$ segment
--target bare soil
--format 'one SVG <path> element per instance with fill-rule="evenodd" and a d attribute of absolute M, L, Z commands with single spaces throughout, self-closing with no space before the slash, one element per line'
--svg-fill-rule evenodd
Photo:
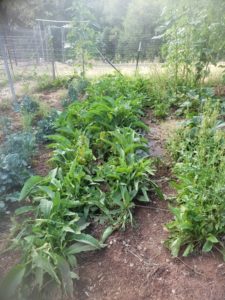
<path fill-rule="evenodd" d="M 62 88 L 60 89 L 55 90 L 57 91 L 50 91 L 52 92 L 46 91 L 41 93 L 37 93 L 35 94 L 43 104 L 47 104 L 51 109 L 56 109 L 60 111 L 62 110 L 62 108 L 61 101 L 66 98 L 67 94 L 67 90 Z"/>

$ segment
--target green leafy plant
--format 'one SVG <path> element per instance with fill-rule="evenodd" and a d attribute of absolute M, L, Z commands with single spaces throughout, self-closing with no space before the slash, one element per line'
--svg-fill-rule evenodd
<path fill-rule="evenodd" d="M 35 177 L 31 177 L 25 184 L 20 196 L 21 200 L 27 197 L 31 191 L 35 189 L 47 191 L 50 198 L 48 201 L 45 197 L 34 197 L 34 206 L 27 206 L 17 209 L 16 214 L 18 216 L 24 215 L 24 221 L 21 223 L 16 223 L 14 229 L 16 234 L 12 245 L 23 249 L 23 253 L 20 264 L 13 268 L 9 273 L 2 284 L 2 289 L 10 296 L 16 293 L 22 297 L 36 297 L 41 294 L 44 295 L 53 283 L 60 286 L 65 295 L 73 297 L 73 279 L 79 276 L 71 270 L 77 266 L 76 253 L 100 249 L 105 245 L 93 237 L 82 232 L 89 224 L 74 211 L 74 207 L 76 207 L 76 202 L 61 200 L 59 191 L 57 192 L 58 187 L 54 183 L 51 188 L 47 182 L 56 180 L 56 172 L 52 171 L 47 178 Z M 18 277 L 15 284 L 12 287 L 11 283 L 14 277 Z M 6 288 L 11 284 L 11 289 Z"/>
<path fill-rule="evenodd" d="M 26 95 L 22 97 L 20 105 L 20 109 L 22 113 L 30 113 L 34 114 L 35 113 L 39 110 L 40 106 L 38 102 L 34 100 L 31 96 L 27 95 Z"/>
<path fill-rule="evenodd" d="M 209 100 L 204 106 L 204 112 L 200 117 L 196 117 L 187 123 L 187 125 L 180 131 L 177 142 L 172 144 L 172 149 L 177 160 L 174 170 L 179 182 L 175 184 L 178 193 L 177 198 L 178 206 L 171 209 L 175 219 L 168 224 L 170 235 L 166 243 L 175 257 L 182 251 L 184 256 L 186 256 L 198 248 L 205 252 L 211 251 L 214 246 L 220 246 L 220 250 L 224 256 L 224 245 L 223 241 L 224 229 L 224 213 L 225 209 L 224 202 L 224 177 L 222 176 L 225 164 L 225 137 L 223 129 L 224 125 L 219 119 L 219 108 L 212 104 Z"/>
<path fill-rule="evenodd" d="M 68 84 L 68 98 L 64 99 L 62 103 L 62 106 L 65 108 L 70 104 L 78 100 L 83 97 L 84 97 L 86 90 L 89 84 L 89 81 L 86 79 L 82 77 L 77 76 L 73 78 L 72 78 Z"/>
<path fill-rule="evenodd" d="M 25 130 L 27 130 L 32 126 L 37 115 L 39 113 L 40 107 L 39 103 L 33 99 L 34 98 L 28 95 L 26 95 L 22 97 L 20 104 L 20 111 L 22 119 L 22 123 Z"/>
<path fill-rule="evenodd" d="M 48 115 L 37 122 L 37 132 L 36 136 L 37 140 L 41 142 L 45 142 L 48 141 L 48 135 L 54 134 L 55 132 L 55 123 L 60 114 L 61 113 L 56 110 L 53 110 L 49 112 Z"/>
<path fill-rule="evenodd" d="M 124 228 L 128 222 L 133 222 L 132 211 L 135 206 L 135 200 L 150 202 L 149 192 L 154 191 L 162 198 L 162 195 L 158 187 L 151 178 L 154 173 L 153 161 L 149 158 L 147 141 L 143 137 L 144 132 L 147 128 L 140 119 L 143 114 L 143 109 L 147 99 L 138 89 L 134 91 L 134 86 L 144 89 L 141 81 L 129 83 L 128 88 L 121 78 L 109 76 L 102 79 L 88 88 L 89 97 L 84 101 L 78 101 L 70 105 L 66 111 L 60 115 L 56 122 L 56 133 L 47 137 L 51 142 L 48 146 L 53 149 L 52 163 L 55 168 L 45 177 L 31 177 L 22 188 L 20 200 L 28 201 L 28 205 L 18 210 L 17 215 L 25 214 L 24 222 L 16 223 L 14 230 L 14 238 L 12 246 L 22 251 L 23 256 L 19 265 L 8 274 L 20 274 L 15 289 L 11 291 L 30 297 L 37 292 L 43 293 L 50 282 L 55 282 L 60 287 L 64 294 L 71 296 L 73 292 L 72 279 L 77 277 L 72 270 L 76 265 L 76 254 L 83 252 L 102 248 L 106 239 L 115 229 Z M 84 231 L 92 220 L 103 222 L 107 226 L 99 241 Z M 109 80 L 113 86 L 108 88 L 109 95 L 103 95 L 105 86 Z M 117 98 L 113 98 L 113 91 L 117 89 Z M 122 91 L 119 95 L 117 87 Z"/>
<path fill-rule="evenodd" d="M 30 165 L 31 163 L 31 159 L 34 153 L 35 149 L 35 138 L 31 133 L 19 132 L 7 135 L 5 142 L 1 145 L 0 152 L 0 184 L 0 198 L 2 206 L 2 210 L 6 210 L 7 206 L 5 201 L 13 201 L 17 200 L 13 193 L 17 191 L 23 185 L 25 181 L 31 174 L 31 169 Z"/>

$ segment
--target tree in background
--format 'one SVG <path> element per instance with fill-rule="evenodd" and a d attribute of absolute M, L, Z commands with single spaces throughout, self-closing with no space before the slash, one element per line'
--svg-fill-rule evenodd
<path fill-rule="evenodd" d="M 223 41 L 223 35 L 225 28 L 225 19 L 224 17 L 225 5 L 221 2 L 220 10 L 214 5 L 212 0 L 201 0 L 196 4 L 194 0 L 189 0 L 189 2 L 179 1 L 172 1 L 170 0 L 165 16 L 166 21 L 162 27 L 164 32 L 165 33 L 160 36 L 164 38 L 164 55 L 174 80 L 175 85 L 184 82 L 189 85 L 195 85 L 204 81 L 210 70 L 210 64 L 216 64 L 224 54 L 225 44 Z"/>
<path fill-rule="evenodd" d="M 118 55 L 118 50 L 120 37 L 124 29 L 123 23 L 124 19 L 127 14 L 128 8 L 132 0 L 122 0 L 124 1 L 116 0 L 109 1 L 105 0 L 99 0 L 97 6 L 95 5 L 94 13 L 98 22 L 100 29 L 101 27 L 101 32 L 99 40 L 99 46 L 103 54 L 111 60 L 115 60 Z"/>
<path fill-rule="evenodd" d="M 158 55 L 159 51 L 158 43 L 153 41 L 152 38 L 155 34 L 155 31 L 158 25 L 162 8 L 162 2 L 154 0 L 150 1 L 142 0 L 132 0 L 128 8 L 128 10 L 123 23 L 124 30 L 121 34 L 120 41 L 120 56 L 125 57 L 132 58 L 136 52 L 138 48 L 139 42 L 142 42 L 142 49 L 143 47 L 142 56 L 143 59 L 149 58 L 153 58 Z"/>
<path fill-rule="evenodd" d="M 160 6 L 156 0 L 151 0 L 147 1 L 141 0 L 87 0 L 22 0 L 2 0 L 0 6 L 1 11 L 4 16 L 4 23 L 9 24 L 11 28 L 19 27 L 26 28 L 31 28 L 35 23 L 36 18 L 63 20 L 75 20 L 79 21 L 80 15 L 79 8 L 81 4 L 85 9 L 89 11 L 89 16 L 86 16 L 86 20 L 88 20 L 99 30 L 98 45 L 104 55 L 113 60 L 117 59 L 130 60 L 135 58 L 138 45 L 142 36 L 143 48 L 147 48 L 154 52 L 148 54 L 149 50 L 143 51 L 143 58 L 152 57 L 157 55 L 158 48 L 149 47 L 149 43 L 154 43 L 151 41 L 160 13 Z M 81 34 L 77 32 L 74 36 L 81 40 Z M 90 37 L 90 32 L 85 35 L 93 40 L 93 36 Z M 86 26 L 82 31 L 88 31 Z"/>
<path fill-rule="evenodd" d="M 73 14 L 73 19 L 72 23 L 71 28 L 67 36 L 68 40 L 70 43 L 71 53 L 71 57 L 76 60 L 77 63 L 81 66 L 82 70 L 81 75 L 85 77 L 85 67 L 87 66 L 88 62 L 92 57 L 96 56 L 97 52 L 96 45 L 97 47 L 97 40 L 98 34 L 97 27 L 95 24 L 95 19 L 89 8 L 84 1 L 80 0 L 75 1 L 71 10 Z"/>
<path fill-rule="evenodd" d="M 32 27 L 35 23 L 35 18 L 41 18 L 62 20 L 66 20 L 71 19 L 71 14 L 68 8 L 72 6 L 73 0 L 13 0 L 4 0 L 0 2 L 0 21 L 2 24 L 4 23 L 12 27 L 19 27 L 28 28 Z"/>

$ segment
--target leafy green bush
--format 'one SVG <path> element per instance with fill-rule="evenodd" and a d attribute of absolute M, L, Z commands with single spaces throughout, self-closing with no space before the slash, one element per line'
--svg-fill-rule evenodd
<path fill-rule="evenodd" d="M 62 103 L 62 106 L 65 108 L 72 103 L 85 95 L 86 90 L 89 84 L 89 81 L 86 79 L 82 77 L 76 77 L 69 81 L 68 86 L 68 98 L 64 99 Z"/>
<path fill-rule="evenodd" d="M 28 95 L 24 95 L 21 100 L 20 107 L 21 112 L 24 113 L 29 113 L 33 114 L 37 112 L 39 110 L 40 106 L 38 102 L 33 100 L 35 99 Z"/>
<path fill-rule="evenodd" d="M 9 134 L 7 137 L 5 142 L 1 145 L 0 152 L 0 194 L 1 206 L 4 211 L 6 209 L 5 200 L 10 199 L 7 195 L 16 191 L 22 186 L 27 178 L 31 175 L 30 168 L 31 158 L 34 153 L 35 149 L 35 140 L 34 136 L 30 133 L 20 132 Z M 14 200 L 14 197 L 11 198 Z"/>
<path fill-rule="evenodd" d="M 40 112 L 40 104 L 32 97 L 28 95 L 24 95 L 21 100 L 20 105 L 20 110 L 22 122 L 22 124 L 25 130 L 29 130 L 32 125 L 39 114 Z"/>
<path fill-rule="evenodd" d="M 85 92 L 89 84 L 89 81 L 86 79 L 82 77 L 77 77 L 79 78 L 75 78 L 69 83 L 68 90 L 68 95 L 71 100 L 78 100 L 79 95 L 83 95 Z"/>
<path fill-rule="evenodd" d="M 172 208 L 171 210 L 174 216 L 174 220 L 168 224 L 170 235 L 167 244 L 174 256 L 178 255 L 182 247 L 184 257 L 191 253 L 196 249 L 201 249 L 205 252 L 210 252 L 214 245 L 218 244 L 222 245 L 221 252 L 225 255 L 223 239 L 225 227 L 224 219 L 225 211 L 224 182 L 225 154 L 225 136 L 223 128 L 224 124 L 219 121 L 219 108 L 214 106 L 210 100 L 204 106 L 204 113 L 199 117 L 189 121 L 187 125 L 179 131 L 178 139 L 171 145 L 177 161 L 174 170 L 179 182 L 175 186 L 178 193 L 177 197 L 178 207 Z"/>
<path fill-rule="evenodd" d="M 59 116 L 60 113 L 56 110 L 52 110 L 47 116 L 37 122 L 37 132 L 36 136 L 37 140 L 41 142 L 45 142 L 48 141 L 48 135 L 55 133 L 56 126 L 55 125 L 56 120 Z"/>

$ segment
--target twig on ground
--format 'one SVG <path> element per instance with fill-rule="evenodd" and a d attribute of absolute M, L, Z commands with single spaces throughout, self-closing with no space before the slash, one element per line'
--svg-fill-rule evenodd
<path fill-rule="evenodd" d="M 196 274 L 201 276 L 204 277 L 205 277 L 205 275 L 197 271 L 186 263 L 180 258 L 178 257 L 176 257 L 174 258 L 178 260 L 182 263 L 188 268 Z"/>
<path fill-rule="evenodd" d="M 140 262 L 142 262 L 147 265 L 150 266 L 158 266 L 158 264 L 152 263 L 150 263 L 145 260 L 141 257 L 129 249 L 127 249 L 127 251 L 137 258 L 138 258 Z"/>

